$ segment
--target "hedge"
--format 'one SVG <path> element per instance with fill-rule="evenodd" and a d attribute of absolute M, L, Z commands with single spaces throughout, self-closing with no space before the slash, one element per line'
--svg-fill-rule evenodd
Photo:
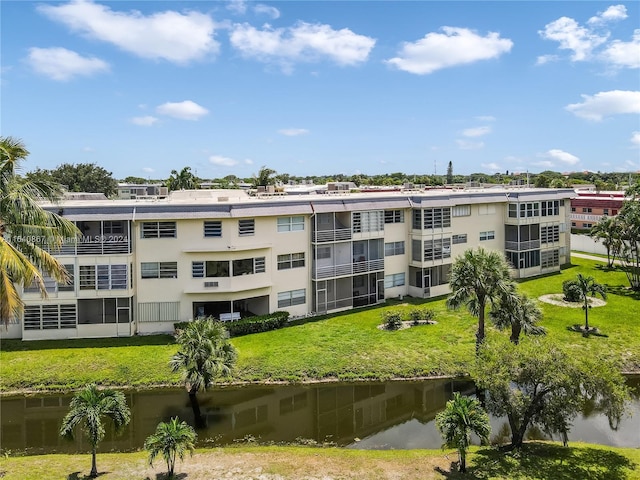
<path fill-rule="evenodd" d="M 278 311 L 271 314 L 257 316 L 247 317 L 239 320 L 223 322 L 224 325 L 231 337 L 235 337 L 255 333 L 263 332 L 276 329 L 281 328 L 287 323 L 289 316 L 289 312 L 283 311 Z M 184 329 L 191 322 L 181 322 L 173 324 L 176 330 Z"/>

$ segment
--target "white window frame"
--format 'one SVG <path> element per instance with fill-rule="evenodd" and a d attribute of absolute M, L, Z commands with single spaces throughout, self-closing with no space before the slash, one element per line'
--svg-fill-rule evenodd
<path fill-rule="evenodd" d="M 291 216 L 287 217 L 277 217 L 277 232 L 284 232 L 303 231 L 305 227 L 305 220 L 304 216 Z"/>
<path fill-rule="evenodd" d="M 301 305 L 306 303 L 306 289 L 297 289 L 299 290 L 294 290 L 282 292 L 278 292 L 278 308 L 284 308 L 296 305 Z"/>

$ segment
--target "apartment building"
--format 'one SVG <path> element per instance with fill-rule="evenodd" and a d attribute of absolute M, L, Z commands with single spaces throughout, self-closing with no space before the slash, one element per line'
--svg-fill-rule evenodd
<path fill-rule="evenodd" d="M 576 190 L 576 194 L 571 201 L 571 212 L 570 216 L 572 229 L 588 231 L 600 221 L 603 216 L 616 216 L 622 207 L 625 199 L 625 193 L 622 191 L 592 191 Z"/>
<path fill-rule="evenodd" d="M 446 294 L 452 262 L 467 249 L 479 247 L 503 252 L 514 267 L 514 277 L 523 278 L 555 271 L 570 260 L 569 212 L 572 189 L 497 188 L 484 189 L 434 190 L 356 193 L 342 192 L 289 196 L 251 196 L 242 190 L 201 190 L 172 192 L 167 198 L 148 200 L 69 200 L 52 207 L 77 224 L 82 234 L 78 239 L 65 239 L 65 245 L 56 255 L 74 278 L 68 286 L 46 278 L 47 300 L 33 286 L 24 287 L 25 317 L 1 332 L 2 337 L 29 339 L 111 337 L 172 331 L 174 323 L 205 315 L 229 320 L 286 309 L 293 316 L 327 313 L 379 303 L 388 298 L 404 296 L 427 298 Z"/>

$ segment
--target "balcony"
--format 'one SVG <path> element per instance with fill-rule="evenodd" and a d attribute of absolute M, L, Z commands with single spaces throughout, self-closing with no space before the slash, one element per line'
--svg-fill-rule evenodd
<path fill-rule="evenodd" d="M 58 256 L 95 255 L 126 254 L 131 254 L 131 244 L 127 236 L 119 235 L 103 235 L 105 236 L 79 237 L 77 241 L 64 242 L 60 249 L 54 249 L 47 245 L 44 249 L 48 252 Z"/>
<path fill-rule="evenodd" d="M 511 241 L 505 241 L 505 250 L 516 251 L 520 251 L 531 250 L 540 248 L 540 240 L 533 240 L 529 241 L 523 241 L 519 242 Z"/>
<path fill-rule="evenodd" d="M 326 230 L 314 231 L 312 237 L 312 242 L 317 243 L 324 243 L 342 241 L 346 241 L 351 240 L 352 236 L 350 227 L 342 229 Z"/>
<path fill-rule="evenodd" d="M 374 271 L 379 271 L 384 270 L 384 259 L 377 259 L 346 264 L 315 267 L 313 271 L 313 280 L 320 280 L 329 278 L 354 275 Z"/>

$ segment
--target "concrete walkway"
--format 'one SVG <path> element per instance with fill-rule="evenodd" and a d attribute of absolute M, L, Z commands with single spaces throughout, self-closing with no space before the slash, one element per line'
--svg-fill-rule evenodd
<path fill-rule="evenodd" d="M 607 259 L 608 258 L 604 257 L 595 256 L 587 254 L 575 252 L 572 251 L 570 256 L 575 257 L 582 258 L 607 263 Z M 621 262 L 615 259 L 613 263 L 617 265 L 621 265 Z"/>

